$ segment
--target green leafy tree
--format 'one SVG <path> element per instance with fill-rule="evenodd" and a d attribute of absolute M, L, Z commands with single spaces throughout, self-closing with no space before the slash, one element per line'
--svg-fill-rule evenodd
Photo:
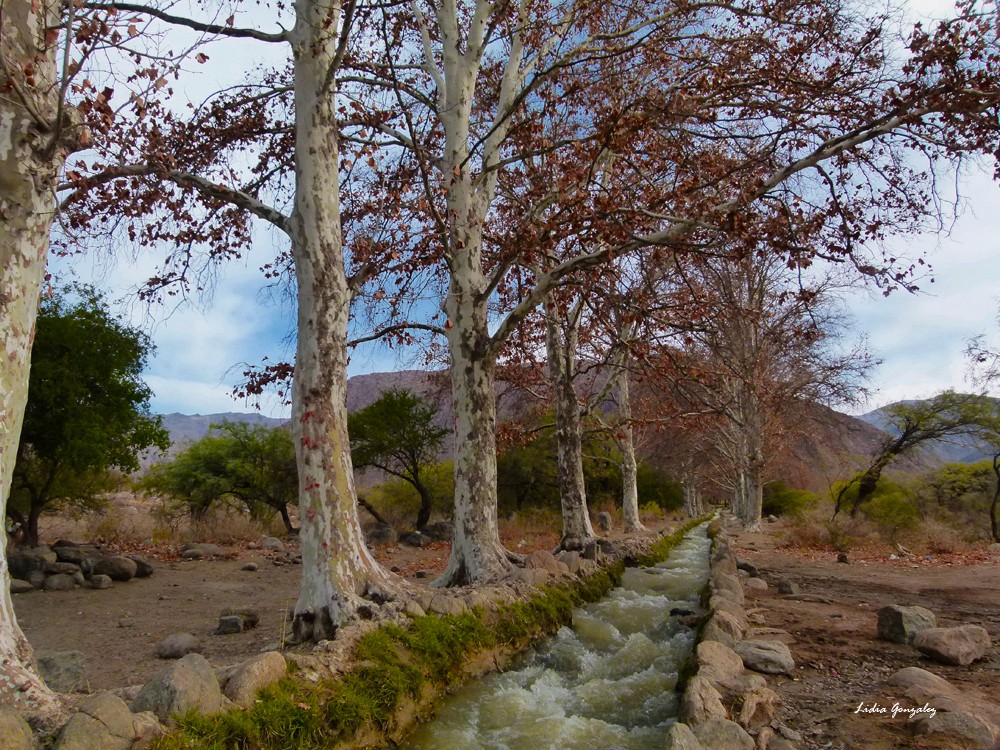
<path fill-rule="evenodd" d="M 984 404 L 976 432 L 976 436 L 981 444 L 986 446 L 991 458 L 990 463 L 996 479 L 992 494 L 989 511 L 991 535 L 995 542 L 1000 542 L 1000 400 L 982 397 Z"/>
<path fill-rule="evenodd" d="M 835 517 L 850 498 L 851 504 L 850 516 L 855 516 L 859 508 L 874 494 L 883 471 L 894 458 L 923 444 L 963 434 L 977 434 L 990 409 L 990 401 L 982 396 L 956 393 L 948 390 L 930 399 L 911 403 L 899 402 L 883 409 L 888 421 L 886 428 L 888 434 L 872 457 L 869 466 L 843 485 L 836 494 Z"/>
<path fill-rule="evenodd" d="M 225 422 L 220 425 L 213 425 L 210 434 L 192 444 L 172 460 L 158 464 L 137 484 L 138 488 L 149 493 L 172 498 L 179 502 L 196 518 L 202 516 L 215 502 L 233 499 L 239 502 L 253 515 L 274 511 L 279 515 L 288 533 L 295 532 L 288 511 L 288 505 L 297 499 L 298 483 L 294 445 L 289 429 L 281 427 L 272 428 L 240 422 Z"/>
<path fill-rule="evenodd" d="M 138 455 L 154 446 L 165 450 L 170 440 L 159 419 L 148 412 L 152 392 L 140 376 L 154 347 L 145 334 L 113 316 L 99 293 L 89 287 L 68 288 L 41 300 L 32 352 L 29 395 L 14 472 L 8 515 L 23 528 L 25 542 L 38 544 L 40 515 L 70 504 L 93 506 L 99 494 L 110 489 L 109 471 L 114 468 L 127 472 L 139 470 Z"/>
<path fill-rule="evenodd" d="M 383 394 L 379 399 L 367 407 L 351 414 L 348 419 L 348 432 L 350 437 L 352 461 L 356 469 L 373 468 L 379 469 L 412 485 L 421 498 L 415 528 L 422 529 L 429 523 L 432 507 L 432 493 L 425 480 L 425 473 L 428 467 L 437 462 L 438 454 L 448 431 L 433 424 L 435 409 L 424 400 L 404 389 L 392 389 Z"/>

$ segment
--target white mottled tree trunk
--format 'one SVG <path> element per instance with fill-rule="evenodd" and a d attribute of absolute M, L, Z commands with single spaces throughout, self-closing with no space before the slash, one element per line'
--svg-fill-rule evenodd
<path fill-rule="evenodd" d="M 497 515 L 496 421 L 494 383 L 494 358 L 485 351 L 488 337 L 486 304 L 480 293 L 484 283 L 479 267 L 478 252 L 466 245 L 466 249 L 474 251 L 475 261 L 453 270 L 451 288 L 446 307 L 451 358 L 452 398 L 455 422 L 454 478 L 455 482 L 454 528 L 451 552 L 446 570 L 434 585 L 451 586 L 496 580 L 508 574 L 512 568 L 507 554 L 500 542 Z M 477 238 L 467 236 L 466 242 L 475 243 Z"/>
<path fill-rule="evenodd" d="M 637 467 L 632 420 L 628 371 L 622 368 L 618 374 L 617 393 L 619 420 L 617 435 L 618 448 L 621 454 L 621 465 L 623 488 L 622 502 L 624 521 L 624 529 L 626 533 L 634 533 L 644 530 L 639 515 L 637 477 Z"/>
<path fill-rule="evenodd" d="M 683 485 L 684 509 L 686 514 L 692 518 L 700 517 L 704 512 L 702 501 L 698 488 L 691 481 L 684 481 Z"/>
<path fill-rule="evenodd" d="M 298 640 L 331 639 L 341 623 L 357 614 L 359 607 L 381 602 L 393 585 L 391 575 L 379 566 L 366 548 L 359 519 L 347 427 L 347 333 L 351 292 L 345 274 L 340 224 L 338 143 L 334 91 L 323 88 L 336 52 L 339 6 L 308 0 L 298 0 L 293 45 L 295 59 L 296 195 L 290 230 L 298 288 L 298 337 L 293 393 L 293 428 L 299 471 L 300 535 L 303 561 L 300 594 L 295 608 L 294 633 Z"/>
<path fill-rule="evenodd" d="M 555 302 L 548 302 L 546 318 L 547 364 L 556 406 L 557 469 L 562 517 L 562 532 L 559 548 L 566 550 L 581 550 L 595 537 L 588 511 L 583 464 L 583 434 L 580 409 L 574 382 L 576 353 L 580 308 L 561 314 Z"/>
<path fill-rule="evenodd" d="M 0 98 L 0 333 L 5 347 L 0 362 L 0 519 L 4 519 L 27 399 L 31 348 L 49 245 L 49 235 L 55 212 L 54 187 L 66 156 L 80 136 L 71 126 L 69 111 L 64 114 L 65 129 L 57 128 L 58 92 L 55 46 L 46 46 L 46 30 L 59 25 L 60 4 L 27 0 L 4 0 L 0 12 L 0 53 L 11 76 Z M 59 710 L 59 703 L 35 671 L 32 651 L 16 621 L 9 592 L 9 572 L 6 561 L 6 534 L 0 534 L 0 702 L 12 705 L 43 720 Z M 0 81 L 8 76 L 0 72 Z"/>

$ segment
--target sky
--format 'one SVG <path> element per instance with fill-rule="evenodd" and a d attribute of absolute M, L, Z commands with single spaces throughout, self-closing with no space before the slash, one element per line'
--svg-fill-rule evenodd
<path fill-rule="evenodd" d="M 999 344 L 998 305 L 1000 298 L 1000 188 L 984 174 L 972 174 L 960 182 L 966 200 L 957 222 L 946 235 L 927 234 L 900 242 L 909 257 L 923 255 L 932 266 L 934 282 L 924 281 L 916 295 L 898 291 L 886 298 L 862 291 L 851 296 L 846 305 L 854 320 L 853 334 L 866 334 L 872 353 L 882 361 L 870 381 L 871 399 L 848 411 L 861 412 L 903 399 L 927 397 L 946 388 L 969 390 L 963 352 L 968 338 L 984 333 Z M 153 308 L 135 300 L 134 290 L 153 272 L 156 263 L 149 259 L 138 260 L 79 257 L 52 264 L 58 282 L 73 277 L 103 287 L 115 310 L 149 333 L 157 348 L 144 376 L 155 393 L 151 403 L 154 413 L 206 414 L 255 410 L 255 404 L 232 397 L 233 387 L 240 381 L 244 363 L 258 364 L 265 356 L 274 361 L 291 360 L 294 312 L 288 300 L 267 290 L 258 268 L 262 261 L 252 257 L 226 266 L 213 281 L 211 294 L 199 299 Z M 349 375 L 413 367 L 413 362 L 376 344 L 352 355 Z M 920 15 L 943 15 L 949 5 L 938 0 L 919 0 L 910 6 Z M 289 408 L 273 396 L 259 404 L 262 414 L 286 417 Z M 216 82 L 207 69 L 203 79 L 204 91 L 213 90 Z M 229 74 L 235 55 L 217 57 L 226 60 Z"/>

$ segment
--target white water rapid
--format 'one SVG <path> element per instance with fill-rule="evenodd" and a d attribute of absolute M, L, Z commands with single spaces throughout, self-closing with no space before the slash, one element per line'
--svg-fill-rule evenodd
<path fill-rule="evenodd" d="M 572 628 L 565 627 L 543 645 L 525 655 L 510 671 L 490 676 L 464 688 L 441 705 L 436 719 L 420 727 L 402 747 L 411 750 L 649 750 L 664 746 L 667 728 L 677 719 L 678 699 L 675 689 L 680 668 L 690 657 L 696 634 L 669 613 L 673 608 L 700 612 L 699 595 L 708 578 L 709 542 L 704 524 L 692 531 L 661 566 L 626 570 L 622 585 L 601 601 L 575 611 Z"/>

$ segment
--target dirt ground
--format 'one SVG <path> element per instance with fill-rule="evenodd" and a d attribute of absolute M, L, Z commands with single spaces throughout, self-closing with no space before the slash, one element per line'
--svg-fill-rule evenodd
<path fill-rule="evenodd" d="M 792 549 L 784 542 L 784 524 L 766 524 L 761 533 L 733 536 L 736 553 L 756 565 L 770 589 L 748 598 L 748 607 L 756 607 L 765 627 L 783 629 L 797 664 L 795 677 L 770 677 L 769 682 L 784 700 L 778 718 L 804 736 L 797 747 L 829 750 L 938 749 L 959 747 L 912 736 L 905 719 L 854 713 L 861 702 L 891 707 L 895 698 L 883 680 L 905 666 L 921 666 L 966 689 L 974 689 L 1000 704 L 1000 647 L 994 646 L 987 658 L 965 668 L 934 665 L 912 648 L 876 639 L 876 611 L 885 604 L 921 605 L 936 613 L 939 625 L 978 624 L 988 629 L 995 644 L 1000 641 L 1000 558 L 983 550 L 971 555 L 915 555 L 888 561 L 888 550 L 860 551 L 846 564 L 838 563 L 836 551 Z M 287 625 L 285 614 L 296 599 L 300 569 L 281 554 L 233 545 L 230 559 L 182 561 L 173 547 L 142 549 L 157 560 L 155 575 L 103 590 L 80 589 L 70 592 L 38 592 L 13 597 L 19 623 L 39 651 L 80 650 L 87 656 L 87 677 L 91 691 L 141 684 L 164 666 L 154 653 L 157 642 L 170 633 L 189 631 L 203 638 L 205 656 L 216 666 L 230 665 L 278 644 Z M 375 548 L 377 559 L 414 582 L 427 583 L 443 569 L 448 553 L 448 543 L 439 542 L 421 549 L 397 546 Z M 223 608 L 247 605 L 257 608 L 262 615 L 259 627 L 239 635 L 211 635 Z M 527 534 L 525 538 L 505 537 L 505 544 L 521 552 L 554 547 L 555 534 Z M 798 584 L 801 593 L 786 598 L 775 591 L 781 578 Z M 256 572 L 240 570 L 250 560 L 259 564 Z"/>
<path fill-rule="evenodd" d="M 770 589 L 748 597 L 747 607 L 758 607 L 767 627 L 785 630 L 792 637 L 782 637 L 789 645 L 797 664 L 795 678 L 769 678 L 769 685 L 782 696 L 781 720 L 804 736 L 798 747 L 831 750 L 881 750 L 885 748 L 952 748 L 960 745 L 914 736 L 904 714 L 897 716 L 854 713 L 862 702 L 892 709 L 895 690 L 884 682 L 895 671 L 913 665 L 929 670 L 967 691 L 978 691 L 991 701 L 1000 703 L 1000 558 L 983 551 L 959 555 L 908 555 L 889 561 L 889 549 L 848 554 L 848 564 L 838 563 L 836 550 L 801 550 L 784 546 L 782 523 L 765 524 L 762 533 L 736 535 L 732 543 L 736 554 L 757 566 Z M 978 624 L 989 632 L 994 644 L 986 658 L 964 668 L 935 664 L 911 647 L 876 639 L 877 609 L 888 604 L 924 606 L 934 612 L 939 626 Z M 782 596 L 775 591 L 780 578 L 799 584 L 799 595 Z"/>

